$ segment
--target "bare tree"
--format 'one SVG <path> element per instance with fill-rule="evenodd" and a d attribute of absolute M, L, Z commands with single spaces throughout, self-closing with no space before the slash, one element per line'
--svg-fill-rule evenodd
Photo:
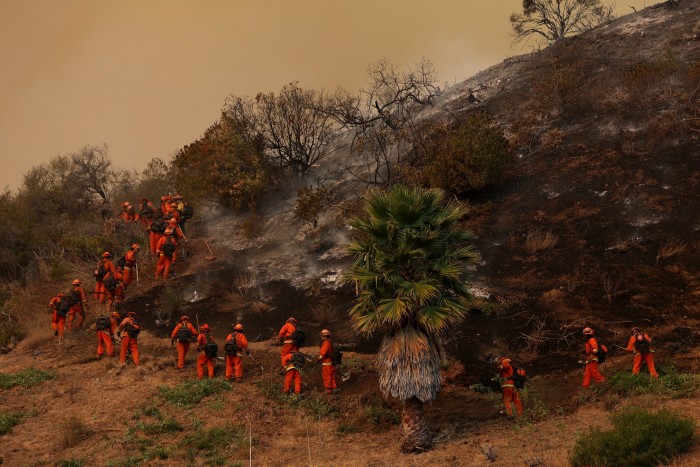
<path fill-rule="evenodd" d="M 326 111 L 347 127 L 351 127 L 356 131 L 352 148 L 368 156 L 366 182 L 381 183 L 391 179 L 391 171 L 393 163 L 402 163 L 406 154 L 421 154 L 427 136 L 419 117 L 424 108 L 431 104 L 440 92 L 437 82 L 437 73 L 431 61 L 425 59 L 403 71 L 387 60 L 382 60 L 370 65 L 368 69 L 369 87 L 361 90 L 358 96 L 343 90 L 338 90 L 328 103 Z"/>
<path fill-rule="evenodd" d="M 250 141 L 261 141 L 265 152 L 278 167 L 298 175 L 305 175 L 313 165 L 317 163 L 332 151 L 337 134 L 337 125 L 332 116 L 321 110 L 327 106 L 323 103 L 324 96 L 317 91 L 301 89 L 295 82 L 284 86 L 278 95 L 271 93 L 260 93 L 254 98 L 229 96 L 226 101 L 224 113 L 238 130 Z"/>
<path fill-rule="evenodd" d="M 103 144 L 101 147 L 87 145 L 82 148 L 70 156 L 72 161 L 74 174 L 74 182 L 90 195 L 95 195 L 101 200 L 103 204 L 108 204 L 110 200 L 110 190 L 116 176 L 115 172 L 111 170 L 111 161 L 108 156 L 107 144 Z"/>
<path fill-rule="evenodd" d="M 523 13 L 511 15 L 510 20 L 515 36 L 514 42 L 520 42 L 534 36 L 547 43 L 555 42 L 565 37 L 582 33 L 614 18 L 613 12 L 615 4 L 605 4 L 600 0 L 523 0 Z"/>

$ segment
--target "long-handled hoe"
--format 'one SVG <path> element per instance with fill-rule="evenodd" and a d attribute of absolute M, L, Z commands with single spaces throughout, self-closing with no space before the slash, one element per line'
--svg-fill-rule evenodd
<path fill-rule="evenodd" d="M 254 364 L 258 366 L 261 370 L 261 372 L 265 372 L 264 371 L 263 365 L 259 363 L 253 358 L 252 354 L 248 353 L 248 356 Z"/>
<path fill-rule="evenodd" d="M 204 239 L 205 244 L 209 252 L 209 255 L 206 256 L 205 259 L 211 261 L 216 260 L 216 256 L 213 253 L 206 239 Z"/>

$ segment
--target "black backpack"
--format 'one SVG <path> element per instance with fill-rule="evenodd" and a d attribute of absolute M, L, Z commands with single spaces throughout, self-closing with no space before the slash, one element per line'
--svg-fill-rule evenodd
<path fill-rule="evenodd" d="M 160 234 L 164 233 L 164 232 L 166 228 L 165 222 L 162 220 L 154 220 L 151 224 L 149 229 L 153 232 L 156 233 Z"/>
<path fill-rule="evenodd" d="M 596 338 L 596 342 L 598 346 L 598 350 L 597 355 L 596 353 L 598 363 L 601 364 L 605 363 L 607 354 L 607 347 L 605 346 Z M 590 337 L 593 338 L 595 337 Z"/>
<path fill-rule="evenodd" d="M 154 210 L 151 206 L 146 204 L 140 211 L 141 216 L 147 219 L 153 219 L 154 215 Z"/>
<path fill-rule="evenodd" d="M 116 290 L 118 284 L 118 280 L 113 276 L 110 276 L 108 279 L 104 280 L 105 289 L 108 291 L 112 292 Z"/>
<path fill-rule="evenodd" d="M 192 218 L 194 213 L 194 208 L 188 204 L 184 206 L 184 207 L 181 214 L 183 220 L 188 220 Z"/>
<path fill-rule="evenodd" d="M 192 336 L 193 336 L 191 331 L 187 325 L 181 325 L 181 326 L 176 335 L 177 337 L 178 342 L 183 343 L 187 343 L 191 342 L 191 340 Z"/>
<path fill-rule="evenodd" d="M 305 366 L 306 360 L 302 354 L 297 352 L 293 352 L 291 362 L 293 366 L 300 370 Z"/>
<path fill-rule="evenodd" d="M 237 339 L 237 334 L 233 333 L 231 338 L 226 341 L 224 347 L 224 351 L 226 355 L 231 356 L 236 356 L 238 351 L 239 352 L 242 350 L 238 344 Z"/>
<path fill-rule="evenodd" d="M 125 327 L 125 329 L 129 337 L 133 338 L 137 338 L 140 332 L 141 331 L 140 326 L 138 323 L 134 323 L 134 325 L 127 323 Z"/>
<path fill-rule="evenodd" d="M 334 348 L 330 356 L 332 362 L 334 366 L 339 366 L 342 362 L 343 353 L 341 350 L 337 349 Z"/>
<path fill-rule="evenodd" d="M 97 282 L 102 282 L 104 278 L 104 277 L 107 273 L 107 271 L 104 264 L 106 260 L 102 259 L 98 264 L 97 268 L 94 273 L 95 278 Z"/>
<path fill-rule="evenodd" d="M 117 267 L 124 268 L 126 265 L 126 255 L 123 255 L 116 260 L 115 265 Z"/>
<path fill-rule="evenodd" d="M 640 338 L 636 338 L 634 345 L 635 350 L 639 353 L 642 354 L 649 354 L 651 351 L 650 341 L 646 339 L 642 334 L 641 336 L 641 340 L 638 339 Z"/>
<path fill-rule="evenodd" d="M 176 248 L 175 245 L 173 245 L 172 241 L 166 241 L 163 246 L 162 251 L 164 255 L 168 257 L 172 257 L 174 253 Z"/>
<path fill-rule="evenodd" d="M 69 296 L 69 300 L 70 306 L 75 306 L 73 305 L 81 304 L 82 300 L 81 301 L 81 296 L 79 292 L 75 290 L 74 290 L 70 292 Z"/>
<path fill-rule="evenodd" d="M 298 328 L 296 328 L 296 330 L 291 334 L 290 338 L 298 348 L 301 348 L 304 344 L 305 339 L 305 335 L 304 331 L 303 331 Z"/>
<path fill-rule="evenodd" d="M 97 318 L 95 329 L 98 331 L 106 331 L 110 329 L 110 318 L 106 316 L 101 316 Z"/>
<path fill-rule="evenodd" d="M 206 338 L 206 343 L 204 346 L 204 350 L 206 357 L 210 359 L 214 359 L 217 358 L 218 350 L 218 346 L 209 336 L 205 336 Z"/>
<path fill-rule="evenodd" d="M 65 317 L 69 313 L 71 306 L 69 298 L 64 296 L 63 298 L 62 296 L 56 307 L 57 314 L 62 317 Z"/>
<path fill-rule="evenodd" d="M 524 369 L 520 369 L 513 366 L 513 373 L 512 378 L 514 386 L 519 389 L 523 389 L 525 387 L 526 377 L 526 372 Z"/>

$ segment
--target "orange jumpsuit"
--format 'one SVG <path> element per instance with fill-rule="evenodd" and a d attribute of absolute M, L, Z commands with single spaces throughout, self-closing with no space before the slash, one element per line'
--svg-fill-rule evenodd
<path fill-rule="evenodd" d="M 137 342 L 137 337 L 131 337 L 125 329 L 130 326 L 140 329 L 140 325 L 135 322 L 133 318 L 129 317 L 126 317 L 119 326 L 118 333 L 121 334 L 121 339 L 120 364 L 125 364 L 126 362 L 127 350 L 130 350 L 133 358 L 134 365 L 138 366 L 140 364 L 140 360 Z"/>
<path fill-rule="evenodd" d="M 114 263 L 109 259 L 105 258 L 98 263 L 98 267 L 99 269 L 99 264 L 103 262 L 106 273 L 104 277 L 100 280 L 96 280 L 96 285 L 94 293 L 94 298 L 102 303 L 104 303 L 107 299 L 107 293 L 106 289 L 104 285 L 104 280 L 108 278 L 110 274 L 114 273 L 115 269 Z"/>
<path fill-rule="evenodd" d="M 108 301 L 108 309 L 111 310 L 113 304 L 120 304 L 124 299 L 124 295 L 123 282 L 124 274 L 120 268 L 114 271 L 113 276 L 117 281 L 116 288 L 112 291 L 107 291 Z"/>
<path fill-rule="evenodd" d="M 71 306 L 68 317 L 67 324 L 67 330 L 72 330 L 73 325 L 76 315 L 79 316 L 75 327 L 82 327 L 85 319 L 86 299 L 85 293 L 83 288 L 79 286 L 73 286 L 73 290 L 70 294 L 74 296 L 73 302 L 77 302 Z"/>
<path fill-rule="evenodd" d="M 177 354 L 178 358 L 178 363 L 177 367 L 182 370 L 185 366 L 185 359 L 188 352 L 190 346 L 190 342 L 180 342 L 179 339 L 176 343 Z M 187 326 L 193 336 L 197 336 L 198 334 L 197 330 L 194 327 L 189 321 L 185 321 L 177 324 L 174 329 L 171 335 L 171 339 L 176 340 L 178 333 L 182 326 Z"/>
<path fill-rule="evenodd" d="M 654 351 L 652 348 L 650 353 L 644 354 L 637 352 L 635 348 L 636 334 L 631 336 L 628 342 L 627 349 L 630 352 L 635 352 L 633 367 L 633 374 L 638 374 L 641 369 L 642 362 L 646 363 L 651 377 L 658 378 L 659 376 L 655 368 L 653 356 Z M 643 335 L 647 341 L 651 342 L 651 338 L 645 333 Z"/>
<path fill-rule="evenodd" d="M 235 338 L 238 346 L 241 350 L 237 352 L 235 356 L 230 355 L 226 355 L 226 380 L 231 380 L 234 375 L 237 381 L 240 382 L 243 376 L 243 367 L 242 362 L 243 352 L 248 353 L 248 340 L 242 332 L 235 331 L 228 335 L 226 341 Z"/>
<path fill-rule="evenodd" d="M 283 342 L 281 353 L 282 364 L 284 367 L 284 360 L 285 356 L 291 352 L 297 352 L 299 349 L 291 338 L 291 335 L 296 331 L 296 327 L 293 323 L 286 322 L 280 330 L 278 336 L 279 340 Z"/>
<path fill-rule="evenodd" d="M 123 211 L 117 216 L 125 222 L 131 222 L 135 220 L 136 220 L 136 216 L 132 206 L 130 208 L 121 210 Z"/>
<path fill-rule="evenodd" d="M 319 359 L 322 365 L 322 375 L 324 387 L 327 394 L 332 394 L 333 390 L 337 388 L 335 374 L 335 367 L 332 361 L 331 356 L 333 352 L 333 348 L 329 339 L 324 339 L 321 346 Z"/>
<path fill-rule="evenodd" d="M 154 227 L 152 222 L 149 227 L 149 243 L 151 255 L 155 256 L 156 254 L 157 245 L 160 240 L 164 235 L 162 233 L 151 230 Z"/>
<path fill-rule="evenodd" d="M 513 416 L 513 409 L 511 404 L 514 404 L 517 412 L 518 417 L 523 415 L 523 408 L 517 387 L 516 389 L 512 378 L 513 376 L 514 369 L 511 364 L 507 362 L 503 362 L 500 371 L 500 376 L 502 380 L 501 386 L 503 394 L 503 400 L 506 414 L 509 416 Z"/>
<path fill-rule="evenodd" d="M 205 371 L 205 364 L 206 366 L 209 379 L 214 377 L 214 364 L 213 359 L 207 357 L 204 348 L 207 342 L 214 342 L 214 339 L 206 333 L 199 333 L 197 340 L 198 348 L 201 352 L 197 360 L 197 371 L 198 379 L 203 379 Z"/>
<path fill-rule="evenodd" d="M 586 362 L 582 386 L 588 388 L 591 383 L 591 379 L 598 383 L 604 382 L 605 378 L 600 373 L 598 369 L 598 360 L 597 356 L 598 350 L 598 345 L 595 337 L 588 338 L 585 348 L 586 352 Z"/>
<path fill-rule="evenodd" d="M 123 276 L 124 289 L 128 288 L 128 287 L 133 281 L 133 277 L 135 273 L 136 261 L 136 253 L 131 249 L 126 252 L 125 257 L 125 264 Z"/>
<path fill-rule="evenodd" d="M 170 208 L 170 204 L 172 199 L 172 197 L 168 195 L 161 198 L 161 202 L 160 207 L 162 214 L 165 215 L 169 212 Z"/>
<path fill-rule="evenodd" d="M 176 251 L 173 252 L 172 256 L 166 256 L 162 251 L 163 247 L 168 241 L 176 247 L 177 247 L 177 242 L 173 237 L 163 236 L 159 241 L 157 245 L 156 252 L 158 257 L 158 261 L 155 273 L 155 279 L 161 276 L 168 279 L 171 265 L 175 262 L 176 258 Z"/>
<path fill-rule="evenodd" d="M 180 223 L 181 225 L 182 219 L 180 212 L 178 210 L 171 208 L 170 214 L 172 219 L 176 220 L 176 221 L 179 227 Z"/>
<path fill-rule="evenodd" d="M 61 298 L 57 296 L 51 299 L 49 304 L 49 308 L 52 312 L 52 329 L 57 332 L 57 336 L 61 339 L 63 338 L 66 321 L 66 316 L 61 316 L 58 312 L 58 306 L 60 302 Z"/>
<path fill-rule="evenodd" d="M 139 219 L 143 226 L 147 229 L 150 225 L 155 215 L 155 207 L 152 202 L 148 201 L 141 201 L 139 208 Z M 150 209 L 146 209 L 147 206 Z"/>
<path fill-rule="evenodd" d="M 116 332 L 117 324 L 116 319 L 110 316 L 109 319 L 109 328 L 106 330 L 96 330 L 98 340 L 97 355 L 98 360 L 104 353 L 106 348 L 109 357 L 114 357 L 115 353 L 113 343 L 114 333 Z"/>
<path fill-rule="evenodd" d="M 282 357 L 282 365 L 285 370 L 285 378 L 283 392 L 285 394 L 289 394 L 291 389 L 292 382 L 294 382 L 294 391 L 296 394 L 300 394 L 302 389 L 302 383 L 300 374 L 298 369 L 294 365 L 292 361 L 293 353 L 290 352 Z"/>

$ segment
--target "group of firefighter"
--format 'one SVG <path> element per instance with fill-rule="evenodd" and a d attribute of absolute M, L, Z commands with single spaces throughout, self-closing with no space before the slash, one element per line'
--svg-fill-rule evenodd
<path fill-rule="evenodd" d="M 524 387 L 525 375 L 524 370 L 516 368 L 509 357 L 499 357 L 496 361 L 505 409 L 502 413 L 510 417 L 522 416 L 523 412 L 522 404 L 518 389 Z M 605 382 L 605 377 L 600 373 L 599 364 L 604 362 L 607 348 L 595 338 L 595 331 L 589 327 L 585 327 L 582 332 L 585 342 L 585 360 L 578 362 L 584 365 L 584 373 L 582 387 L 586 388 L 590 387 L 591 382 L 600 383 Z M 659 377 L 655 367 L 653 355 L 655 351 L 651 345 L 651 337 L 640 328 L 635 326 L 632 330 L 625 350 L 634 354 L 633 366 L 632 370 L 633 374 L 639 374 L 642 368 L 642 364 L 646 364 L 649 374 L 655 378 Z"/>

